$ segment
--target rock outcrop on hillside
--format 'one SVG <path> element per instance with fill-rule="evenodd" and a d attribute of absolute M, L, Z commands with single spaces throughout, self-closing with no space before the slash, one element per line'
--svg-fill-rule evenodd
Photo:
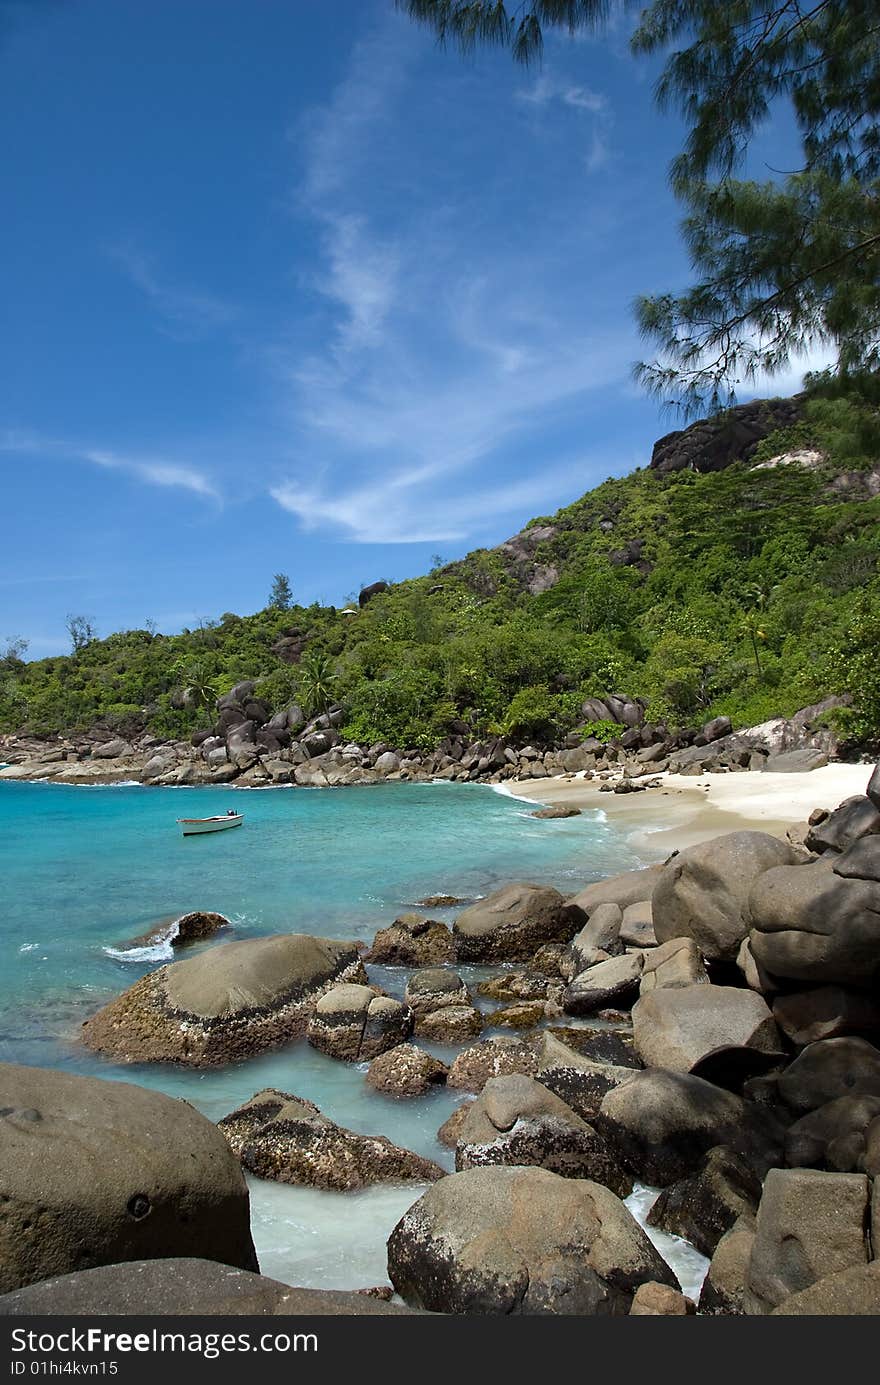
<path fill-rule="evenodd" d="M 748 461 L 762 439 L 778 429 L 790 427 L 802 417 L 805 395 L 799 394 L 792 397 L 756 400 L 731 408 L 718 417 L 698 421 L 687 428 L 667 434 L 655 443 L 650 464 L 653 469 L 666 473 L 690 469 L 700 472 L 708 472 L 722 470 L 736 460 Z"/>

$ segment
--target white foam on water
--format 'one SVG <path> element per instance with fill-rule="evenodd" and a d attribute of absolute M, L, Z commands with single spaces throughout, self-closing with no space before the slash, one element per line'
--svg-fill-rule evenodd
<path fill-rule="evenodd" d="M 668 1233 L 647 1224 L 647 1217 L 661 1190 L 636 1183 L 631 1194 L 623 1201 L 657 1250 L 676 1276 L 686 1297 L 698 1303 L 704 1280 L 709 1268 L 709 1260 L 683 1238 Z"/>
<path fill-rule="evenodd" d="M 170 960 L 174 958 L 173 941 L 178 934 L 180 918 L 172 921 L 165 930 L 157 934 L 151 943 L 143 945 L 119 948 L 104 946 L 101 950 L 107 955 L 122 962 L 138 963 Z"/>
<path fill-rule="evenodd" d="M 251 1201 L 251 1228 L 261 1270 L 264 1275 L 295 1286 L 350 1290 L 388 1283 L 386 1240 L 406 1210 L 426 1191 L 428 1185 L 414 1183 L 403 1185 L 381 1185 L 355 1192 L 335 1193 L 259 1180 L 248 1176 Z"/>
<path fill-rule="evenodd" d="M 21 945 L 19 948 L 19 953 L 28 953 L 36 950 L 42 945 L 35 942 Z"/>
<path fill-rule="evenodd" d="M 103 784 L 73 783 L 64 783 L 55 787 L 68 787 L 95 790 L 111 790 L 131 787 L 146 788 L 150 786 L 142 784 L 139 780 L 132 779 Z"/>

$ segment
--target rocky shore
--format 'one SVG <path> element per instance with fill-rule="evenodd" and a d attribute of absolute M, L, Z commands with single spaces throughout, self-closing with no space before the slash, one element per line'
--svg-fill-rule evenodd
<path fill-rule="evenodd" d="M 257 1276 L 241 1167 L 262 1178 L 344 1192 L 383 1182 L 424 1186 L 387 1239 L 388 1284 L 373 1291 L 398 1297 L 401 1311 L 442 1313 L 724 1316 L 880 1313 L 880 765 L 861 791 L 781 837 L 754 830 L 731 831 L 673 853 L 664 863 L 598 881 L 573 896 L 517 881 L 459 911 L 452 926 L 411 914 L 378 931 L 368 952 L 302 935 L 214 944 L 137 982 L 84 1025 L 83 1041 L 116 1061 L 209 1065 L 246 1059 L 299 1038 L 336 1062 L 361 1065 L 365 1083 L 389 1099 L 418 1103 L 439 1083 L 463 1097 L 437 1136 L 454 1154 L 454 1173 L 376 1134 L 346 1130 L 292 1091 L 261 1090 L 214 1126 L 185 1103 L 119 1083 L 0 1065 L 2 1206 L 0 1227 L 0 1313 L 94 1312 L 107 1285 L 106 1265 L 121 1267 L 115 1297 L 150 1312 L 167 1302 L 161 1267 L 176 1255 L 185 1312 L 288 1312 L 379 1312 L 376 1298 L 289 1289 Z M 647 1223 L 686 1240 L 711 1261 L 698 1301 L 690 1299 L 623 1200 L 636 1184 L 659 1190 Z M 404 999 L 387 996 L 369 973 L 372 965 L 404 969 Z M 423 1044 L 438 1038 L 456 1048 L 454 1062 L 440 1062 Z M 112 1141 L 115 1160 L 92 1158 Z"/>
<path fill-rule="evenodd" d="M 606 742 L 578 730 L 561 745 L 517 744 L 502 736 L 474 740 L 462 722 L 432 751 L 378 744 L 366 746 L 344 741 L 338 728 L 344 724 L 345 710 L 337 705 L 309 722 L 298 705 L 274 712 L 256 695 L 254 682 L 243 682 L 217 701 L 217 719 L 212 729 L 194 733 L 188 741 L 164 741 L 147 734 L 130 743 L 99 728 L 78 736 L 0 736 L 0 781 L 48 781 L 71 785 L 135 782 L 159 786 L 233 784 L 248 787 L 287 785 L 324 788 L 401 781 L 509 782 L 538 780 L 562 774 L 599 775 L 615 793 L 643 790 L 653 774 L 669 771 L 694 777 L 708 771 L 741 772 L 752 770 L 800 772 L 822 766 L 838 753 L 838 738 L 823 724 L 822 715 L 842 701 L 836 698 L 736 733 L 726 717 L 718 717 L 697 729 L 675 730 L 646 721 L 643 701 L 621 695 L 588 699 L 581 708 L 585 723 L 613 722 L 625 729 Z"/>

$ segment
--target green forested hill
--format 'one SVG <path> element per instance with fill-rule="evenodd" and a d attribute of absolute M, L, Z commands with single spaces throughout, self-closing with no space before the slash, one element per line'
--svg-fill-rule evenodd
<path fill-rule="evenodd" d="M 677 727 L 726 713 L 737 727 L 785 714 L 832 693 L 851 692 L 855 704 L 843 712 L 846 734 L 864 742 L 880 735 L 880 410 L 864 394 L 807 400 L 798 424 L 765 437 L 751 456 L 715 472 L 641 470 L 607 481 L 553 516 L 536 519 L 510 542 L 389 588 L 353 615 L 321 607 L 264 610 L 248 617 L 227 613 L 208 626 L 171 636 L 136 629 L 89 642 L 75 655 L 22 664 L 12 649 L 0 663 L 0 731 L 78 731 L 96 724 L 130 735 L 142 727 L 162 736 L 182 736 L 210 722 L 214 699 L 242 679 L 259 679 L 257 694 L 275 709 L 296 700 L 312 712 L 341 701 L 347 712 L 342 734 L 361 742 L 385 741 L 400 747 L 433 746 L 460 720 L 472 731 L 558 740 L 582 724 L 581 705 L 586 697 L 617 691 L 647 699 L 649 718 Z M 801 459 L 771 464 L 780 454 Z"/>

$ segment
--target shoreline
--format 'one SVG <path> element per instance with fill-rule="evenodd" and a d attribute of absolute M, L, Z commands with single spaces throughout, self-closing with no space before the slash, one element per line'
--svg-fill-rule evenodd
<path fill-rule="evenodd" d="M 600 781 L 571 775 L 494 785 L 495 792 L 538 806 L 560 806 L 602 811 L 610 822 L 623 831 L 630 847 L 659 858 L 672 852 L 710 839 L 727 831 L 758 830 L 783 838 L 791 827 L 804 823 L 814 809 L 834 810 L 845 798 L 864 793 L 873 763 L 837 763 L 814 770 L 796 773 L 746 772 L 740 774 L 706 773 L 696 777 L 664 773 L 644 775 L 645 780 L 660 781 L 660 787 L 635 794 L 601 792 Z"/>

